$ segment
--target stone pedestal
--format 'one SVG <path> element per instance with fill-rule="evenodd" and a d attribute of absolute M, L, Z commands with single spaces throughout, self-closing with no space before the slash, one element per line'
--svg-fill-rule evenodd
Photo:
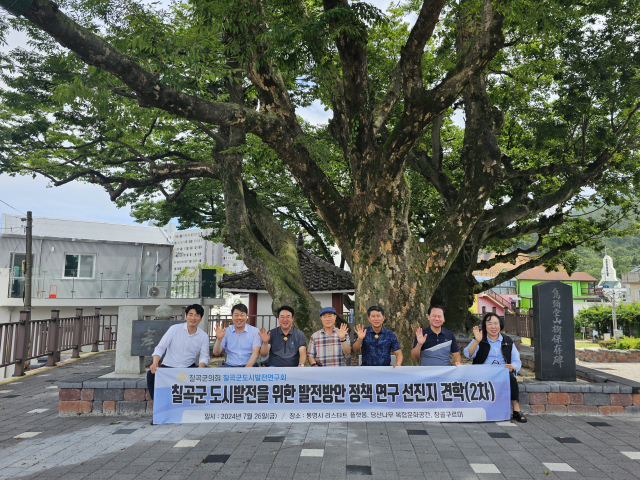
<path fill-rule="evenodd" d="M 131 356 L 131 343 L 133 331 L 133 321 L 143 320 L 143 307 L 129 306 L 120 306 L 118 314 L 118 326 L 116 352 L 115 373 L 122 374 L 137 374 L 144 373 L 144 356 Z"/>
<path fill-rule="evenodd" d="M 573 303 L 572 286 L 559 282 L 548 282 L 534 285 L 533 289 L 535 358 L 535 373 L 536 379 L 544 381 L 576 381 L 575 338 L 574 334 Z"/>

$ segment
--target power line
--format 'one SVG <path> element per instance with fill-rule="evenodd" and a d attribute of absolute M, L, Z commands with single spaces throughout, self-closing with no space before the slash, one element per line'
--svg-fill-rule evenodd
<path fill-rule="evenodd" d="M 15 210 L 23 215 L 27 215 L 23 212 L 22 212 L 19 210 L 0 199 L 0 202 L 4 203 L 6 205 Z"/>

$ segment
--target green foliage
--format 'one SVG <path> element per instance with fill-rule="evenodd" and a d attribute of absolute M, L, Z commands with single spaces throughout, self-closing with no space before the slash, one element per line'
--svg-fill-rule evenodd
<path fill-rule="evenodd" d="M 198 270 L 203 269 L 215 269 L 217 272 L 217 278 L 221 279 L 223 274 L 229 274 L 234 273 L 218 265 L 211 265 L 206 262 L 204 263 L 200 263 L 195 267 L 186 267 L 181 270 L 176 276 L 175 280 L 179 282 L 182 281 L 194 280 L 197 276 Z"/>
<path fill-rule="evenodd" d="M 603 304 L 601 305 L 592 307 L 585 309 L 579 311 L 574 320 L 576 327 L 591 327 L 597 330 L 600 335 L 605 332 L 612 332 L 612 308 L 610 304 Z M 632 328 L 637 332 L 640 331 L 640 303 L 634 303 L 625 303 L 616 305 L 616 315 L 618 328 L 624 330 L 622 331 L 629 335 Z"/>
<path fill-rule="evenodd" d="M 629 235 L 620 237 L 613 237 L 602 240 L 601 245 L 603 246 L 597 250 L 590 249 L 585 247 L 579 247 L 576 252 L 580 257 L 579 270 L 588 273 L 596 278 L 600 278 L 603 264 L 602 259 L 605 250 L 602 247 L 606 247 L 607 254 L 611 256 L 613 264 L 619 279 L 622 273 L 628 272 L 635 267 L 640 265 L 640 236 L 636 235 Z"/>
<path fill-rule="evenodd" d="M 637 146 L 640 79 L 638 0 L 579 2 L 519 0 L 494 2 L 503 17 L 507 44 L 484 73 L 491 102 L 505 115 L 498 139 L 504 167 L 478 224 L 489 225 L 498 215 L 526 205 L 529 213 L 499 232 L 481 237 L 482 249 L 503 252 L 527 246 L 537 255 L 558 251 L 544 266 L 549 270 L 561 265 L 569 272 L 582 269 L 598 277 L 602 258 L 596 253 L 606 244 L 620 273 L 639 263 L 637 225 L 640 172 Z M 219 142 L 196 124 L 154 108 L 141 108 L 134 95 L 120 80 L 84 63 L 21 18 L 0 18 L 0 40 L 10 25 L 29 33 L 34 51 L 17 48 L 0 56 L 0 80 L 7 86 L 0 91 L 0 173 L 45 175 L 54 182 L 113 180 L 105 188 L 118 205 L 131 204 L 137 221 L 179 219 L 181 227 L 212 228 L 211 240 L 220 240 L 227 222 L 217 156 L 225 153 Z M 245 72 L 248 61 L 277 68 L 295 108 L 319 101 L 327 110 L 335 107 L 335 81 L 343 74 L 335 40 L 346 37 L 366 46 L 370 109 L 383 99 L 409 33 L 404 16 L 417 13 L 423 2 L 413 0 L 392 7 L 385 15 L 367 2 L 354 2 L 326 12 L 320 0 L 265 0 L 258 9 L 252 1 L 194 0 L 164 8 L 156 4 L 118 0 L 62 0 L 59 6 L 163 81 L 186 95 L 217 102 L 229 102 L 229 84 L 240 81 L 249 108 L 258 108 L 256 88 Z M 313 205 L 272 148 L 256 136 L 248 135 L 241 146 L 226 150 L 243 155 L 243 180 L 259 200 L 291 232 L 307 231 L 308 247 L 328 260 L 334 240 Z M 424 85 L 435 86 L 452 71 L 461 55 L 455 37 L 461 18 L 479 12 L 483 1 L 448 2 L 421 59 Z M 293 144 L 309 153 L 348 204 L 370 192 L 356 191 L 351 161 L 334 139 L 331 126 L 316 127 L 299 122 L 301 132 Z M 409 220 L 412 233 L 420 239 L 442 229 L 448 220 L 444 202 L 431 180 L 407 166 L 404 178 L 409 186 Z M 460 159 L 467 132 L 459 114 L 466 106 L 457 101 L 445 113 L 441 134 L 443 173 L 457 190 L 469 165 Z M 586 166 L 603 154 L 615 151 L 612 161 L 600 173 L 583 182 Z M 185 180 L 177 173 L 168 180 L 158 180 L 160 172 L 198 164 L 200 173 Z M 392 107 L 386 126 L 387 133 L 397 125 L 405 110 L 402 98 Z M 426 131 L 413 149 L 434 156 L 430 131 Z M 549 227 L 536 227 L 556 215 L 564 220 Z M 386 133 L 378 134 L 376 149 L 384 143 Z M 360 120 L 351 118 L 352 138 Z M 564 193 L 578 182 L 582 187 L 568 195 Z M 220 134 L 224 129 L 209 125 L 212 134 Z M 577 253 L 560 249 L 579 246 Z"/>
<path fill-rule="evenodd" d="M 623 336 L 616 343 L 616 340 L 600 341 L 598 345 L 602 348 L 606 348 L 612 350 L 616 349 L 621 350 L 640 349 L 640 338 L 636 338 Z"/>

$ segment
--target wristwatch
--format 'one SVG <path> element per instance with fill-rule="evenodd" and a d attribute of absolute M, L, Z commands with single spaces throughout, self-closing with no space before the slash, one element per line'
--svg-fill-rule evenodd
<path fill-rule="evenodd" d="M 347 339 L 346 338 L 342 340 L 341 339 L 341 343 L 346 342 Z"/>

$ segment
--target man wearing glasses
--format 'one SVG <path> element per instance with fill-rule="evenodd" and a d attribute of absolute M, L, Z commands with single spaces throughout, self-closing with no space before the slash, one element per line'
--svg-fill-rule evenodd
<path fill-rule="evenodd" d="M 393 367 L 402 366 L 403 356 L 396 334 L 382 326 L 385 319 L 383 308 L 378 306 L 371 306 L 367 311 L 369 321 L 371 326 L 365 328 L 361 325 L 357 325 L 355 329 L 358 338 L 354 343 L 352 347 L 354 354 L 362 350 L 362 366 L 387 366 L 391 365 L 391 351 L 397 357 Z"/>
<path fill-rule="evenodd" d="M 294 318 L 294 308 L 287 306 L 281 306 L 277 312 L 277 316 L 279 327 L 272 329 L 268 333 L 264 327 L 260 328 L 260 336 L 262 343 L 260 354 L 263 358 L 269 355 L 269 365 L 272 367 L 304 367 L 306 356 L 306 341 L 304 333 L 293 326 Z"/>

